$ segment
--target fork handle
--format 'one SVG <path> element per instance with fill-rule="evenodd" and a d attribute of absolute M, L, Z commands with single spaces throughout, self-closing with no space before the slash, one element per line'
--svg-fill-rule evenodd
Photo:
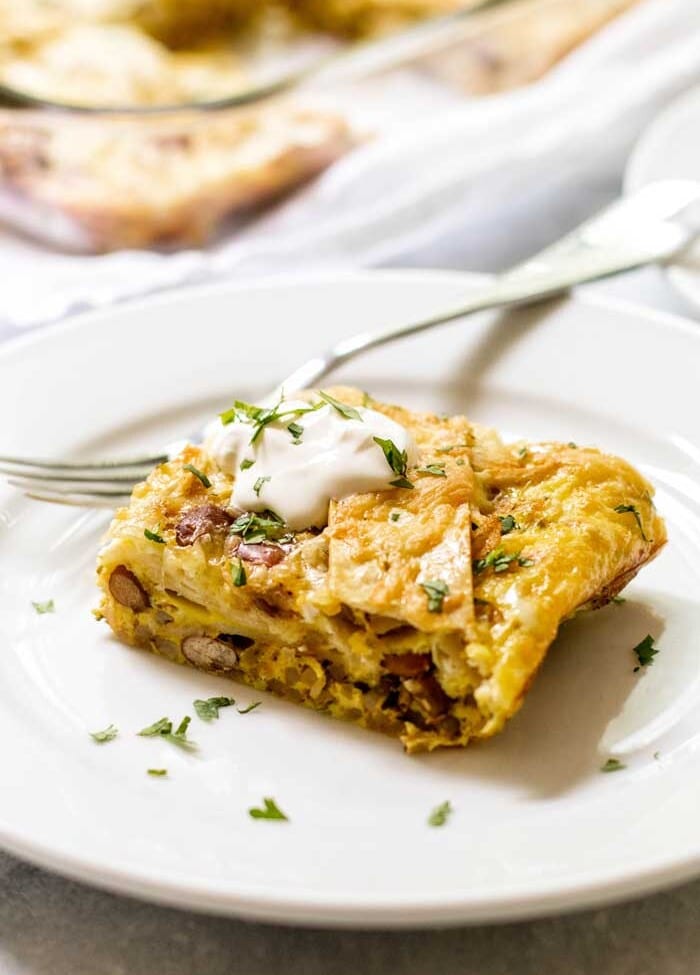
<path fill-rule="evenodd" d="M 566 292 L 574 286 L 629 270 L 667 258 L 687 244 L 690 234 L 680 226 L 665 222 L 654 222 L 653 233 L 639 233 L 637 238 L 621 247 L 619 241 L 609 245 L 593 247 L 586 243 L 584 233 L 586 225 L 554 248 L 477 288 L 461 303 L 422 320 L 376 332 L 364 332 L 342 341 L 321 355 L 310 360 L 292 373 L 278 386 L 273 395 L 289 394 L 315 385 L 337 367 L 360 354 L 402 338 L 418 334 L 478 312 L 499 308 L 531 305 Z"/>

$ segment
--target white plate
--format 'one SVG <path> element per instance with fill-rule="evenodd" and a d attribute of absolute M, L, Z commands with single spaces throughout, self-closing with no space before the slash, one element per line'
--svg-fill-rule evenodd
<path fill-rule="evenodd" d="M 625 178 L 626 191 L 632 191 L 656 179 L 683 178 L 700 181 L 700 140 L 697 133 L 700 128 L 700 86 L 688 91 L 673 101 L 647 128 L 637 143 L 628 162 Z M 700 312 L 700 243 L 695 243 L 672 261 L 667 267 L 669 278 L 679 292 Z M 700 205 L 692 212 L 688 212 L 685 217 L 692 220 L 694 226 L 700 227 Z"/>
<path fill-rule="evenodd" d="M 519 716 L 493 741 L 457 752 L 407 758 L 395 742 L 266 697 L 261 708 L 245 716 L 226 710 L 214 724 L 193 720 L 191 735 L 201 745 L 197 756 L 133 733 L 163 715 L 191 714 L 193 698 L 233 692 L 243 704 L 260 695 L 119 645 L 89 614 L 96 600 L 92 568 L 105 514 L 41 505 L 0 487 L 0 737 L 2 781 L 0 840 L 8 849 L 43 865 L 105 887 L 165 902 L 226 913 L 307 924 L 414 925 L 533 916 L 636 894 L 692 875 L 700 866 L 700 602 L 700 414 L 695 407 L 700 364 L 700 332 L 677 320 L 587 298 L 516 316 L 475 319 L 371 354 L 339 375 L 393 402 L 469 414 L 513 434 L 599 444 L 639 464 L 658 486 L 658 505 L 669 520 L 671 543 L 630 588 L 628 601 L 566 624 Z M 471 279 L 451 274 L 382 273 L 185 292 L 89 316 L 11 344 L 0 351 L 2 451 L 57 455 L 78 449 L 98 454 L 159 443 L 239 396 L 261 394 L 295 364 L 342 335 L 435 310 L 463 294 Z M 289 823 L 253 821 L 246 809 L 272 795 L 292 819 Z M 632 647 L 651 632 L 662 649 L 652 666 L 635 674 Z M 442 830 L 425 825 L 430 809 L 449 798 L 455 813 Z M 99 747 L 87 735 L 114 722 L 122 732 L 116 741 Z M 55 598 L 56 614 L 35 615 L 30 601 Z M 615 774 L 599 773 L 609 755 L 628 766 Z M 168 779 L 149 778 L 148 767 L 168 767 Z"/>

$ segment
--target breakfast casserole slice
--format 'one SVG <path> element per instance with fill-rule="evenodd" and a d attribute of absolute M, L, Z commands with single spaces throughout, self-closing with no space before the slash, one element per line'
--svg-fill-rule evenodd
<path fill-rule="evenodd" d="M 135 488 L 130 505 L 116 513 L 99 557 L 98 577 L 103 596 L 99 611 L 120 638 L 177 661 L 232 678 L 350 721 L 398 736 L 409 752 L 465 743 L 497 732 L 518 706 L 561 621 L 581 607 L 606 602 L 657 551 L 665 536 L 662 522 L 653 510 L 649 485 L 626 463 L 593 450 L 553 445 L 526 448 L 503 446 L 497 435 L 460 417 L 442 418 L 373 402 L 356 390 L 340 388 L 269 409 L 237 403 L 203 447 L 190 446 Z M 304 507 L 330 473 L 337 479 L 343 455 L 359 467 L 361 490 L 326 491 L 331 501 L 313 512 L 294 508 L 295 496 Z M 286 478 L 268 473 L 275 449 L 299 464 L 298 493 L 291 467 Z M 361 465 L 378 470 L 387 483 L 368 491 Z M 385 424 L 405 437 L 371 436 Z"/>

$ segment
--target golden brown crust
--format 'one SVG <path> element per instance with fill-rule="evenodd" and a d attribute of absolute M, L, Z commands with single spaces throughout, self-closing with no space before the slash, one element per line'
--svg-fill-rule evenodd
<path fill-rule="evenodd" d="M 457 417 L 446 419 L 374 402 L 370 404 L 408 427 L 422 451 L 421 463 L 444 463 L 444 476 L 408 471 L 416 488 L 354 496 L 334 503 L 330 524 L 323 532 L 299 532 L 291 543 L 274 543 L 276 559 L 254 558 L 225 533 L 234 513 L 229 506 L 233 479 L 219 470 L 201 448 L 190 447 L 135 489 L 130 506 L 117 512 L 99 559 L 98 576 L 104 594 L 100 612 L 121 638 L 181 662 L 265 688 L 300 703 L 400 737 L 408 751 L 456 745 L 497 732 L 518 707 L 562 621 L 582 607 L 593 607 L 612 597 L 665 542 L 665 525 L 653 509 L 649 484 L 625 462 L 591 449 L 559 444 L 504 445 L 495 434 Z M 421 583 L 431 576 L 449 584 L 440 611 L 432 611 Z M 362 394 L 341 387 L 330 394 L 352 406 L 362 402 Z M 184 466 L 193 464 L 212 484 L 208 488 Z M 237 585 L 232 568 L 245 568 L 245 585 Z M 165 544 L 145 538 L 145 529 L 155 532 Z M 149 603 L 130 599 L 143 590 Z M 129 598 L 119 598 L 126 577 Z"/>

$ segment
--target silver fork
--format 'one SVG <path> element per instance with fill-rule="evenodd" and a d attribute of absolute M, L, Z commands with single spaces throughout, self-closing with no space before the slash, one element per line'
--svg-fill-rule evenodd
<path fill-rule="evenodd" d="M 697 231 L 670 220 L 700 201 L 700 183 L 683 180 L 658 181 L 616 202 L 552 246 L 470 292 L 459 306 L 441 310 L 430 318 L 381 331 L 360 333 L 339 343 L 325 353 L 305 363 L 283 381 L 274 393 L 287 393 L 313 386 L 339 365 L 368 350 L 487 309 L 529 305 L 568 291 L 571 287 L 669 258 L 691 242 Z M 128 497 L 132 488 L 156 465 L 176 456 L 187 440 L 164 446 L 162 453 L 125 460 L 75 462 L 0 456 L 0 474 L 6 474 L 11 484 L 38 500 L 85 506 L 112 506 Z M 188 442 L 201 440 L 201 432 Z"/>

